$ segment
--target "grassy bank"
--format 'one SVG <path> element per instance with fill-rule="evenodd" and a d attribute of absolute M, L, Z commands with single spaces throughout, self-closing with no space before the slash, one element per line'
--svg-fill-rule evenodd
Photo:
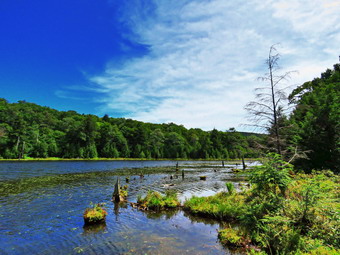
<path fill-rule="evenodd" d="M 237 246 L 253 246 L 261 248 L 263 254 L 340 254 L 340 206 L 339 202 L 340 188 L 340 178 L 329 172 L 322 173 L 292 175 L 292 166 L 280 160 L 279 156 L 271 155 L 269 159 L 264 162 L 263 166 L 257 167 L 250 174 L 251 189 L 245 190 L 237 194 L 233 192 L 224 192 L 211 197 L 201 198 L 194 197 L 184 203 L 184 208 L 192 213 L 227 221 L 235 221 L 240 228 L 236 230 L 229 228 L 220 231 L 219 237 L 222 243 Z M 253 250 L 252 253 L 260 253 Z"/>

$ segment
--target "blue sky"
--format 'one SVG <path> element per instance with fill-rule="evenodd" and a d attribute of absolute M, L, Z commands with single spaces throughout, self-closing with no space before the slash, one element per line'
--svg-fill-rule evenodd
<path fill-rule="evenodd" d="M 282 72 L 295 69 L 300 73 L 293 76 L 289 85 L 295 86 L 319 76 L 321 72 L 338 62 L 340 51 L 340 2 L 331 0 L 312 0 L 308 1 L 290 0 L 252 0 L 248 1 L 202 0 L 181 1 L 169 0 L 148 1 L 134 0 L 125 1 L 111 0 L 37 0 L 33 1 L 15 0 L 1 0 L 0 5 L 0 96 L 12 102 L 24 100 L 62 110 L 75 110 L 81 113 L 91 113 L 101 116 L 107 113 L 113 117 L 125 117 L 155 123 L 174 122 L 188 127 L 225 130 L 232 126 L 242 130 L 241 124 L 247 122 L 243 106 L 253 99 L 253 89 L 261 84 L 255 79 L 266 72 L 264 61 L 272 44 L 281 43 L 277 48 L 281 55 Z"/>

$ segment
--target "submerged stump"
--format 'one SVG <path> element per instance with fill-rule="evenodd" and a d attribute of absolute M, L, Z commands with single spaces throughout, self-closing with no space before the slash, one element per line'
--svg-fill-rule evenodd
<path fill-rule="evenodd" d="M 246 168 L 245 159 L 244 161 L 244 156 L 242 156 L 242 160 L 243 170 L 247 169 Z"/>
<path fill-rule="evenodd" d="M 117 202 L 125 201 L 128 193 L 127 190 L 128 186 L 126 184 L 123 188 L 120 186 L 120 182 L 118 177 L 115 185 L 114 190 L 112 197 L 112 201 Z"/>

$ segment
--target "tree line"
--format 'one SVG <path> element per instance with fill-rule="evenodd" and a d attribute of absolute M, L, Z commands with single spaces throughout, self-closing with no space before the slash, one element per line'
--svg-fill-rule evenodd
<path fill-rule="evenodd" d="M 183 126 L 172 123 L 166 124 L 152 124 L 124 118 L 112 118 L 107 115 L 102 117 L 80 114 L 74 111 L 60 111 L 32 103 L 21 101 L 10 103 L 3 97 L 0 101 L 0 157 L 6 159 L 18 159 L 30 157 L 37 158 L 57 157 L 62 158 L 142 158 L 155 159 L 165 158 L 202 159 L 231 159 L 243 157 L 256 157 L 260 155 L 255 145 L 262 141 L 264 136 L 250 133 L 241 133 L 232 128 L 224 132 L 215 129 L 211 131 L 204 131 L 200 129 L 187 129 Z"/>

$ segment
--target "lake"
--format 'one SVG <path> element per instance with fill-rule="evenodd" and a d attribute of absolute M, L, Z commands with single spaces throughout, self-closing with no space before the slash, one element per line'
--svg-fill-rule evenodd
<path fill-rule="evenodd" d="M 217 231 L 224 223 L 188 215 L 181 210 L 172 210 L 161 213 L 150 212 L 146 213 L 133 208 L 128 203 L 116 205 L 110 201 L 117 177 L 124 185 L 126 176 L 130 176 L 128 201 L 136 202 L 138 194 L 144 195 L 150 189 L 165 193 L 166 189 L 173 189 L 178 192 L 179 198 L 183 201 L 193 195 L 206 196 L 214 194 L 225 189 L 225 182 L 233 182 L 237 189 L 244 180 L 243 176 L 235 176 L 230 168 L 241 167 L 239 163 L 226 164 L 223 168 L 220 161 L 181 161 L 177 162 L 185 172 L 185 177 L 175 171 L 176 161 L 85 161 L 58 161 L 0 162 L 0 254 L 186 254 L 239 254 L 225 248 L 218 242 Z M 108 214 L 105 225 L 85 227 L 82 215 L 85 209 L 91 202 L 96 203 L 102 202 L 106 203 Z M 206 181 L 199 181 L 200 174 L 208 177 Z M 145 178 L 139 177 L 142 172 Z"/>

